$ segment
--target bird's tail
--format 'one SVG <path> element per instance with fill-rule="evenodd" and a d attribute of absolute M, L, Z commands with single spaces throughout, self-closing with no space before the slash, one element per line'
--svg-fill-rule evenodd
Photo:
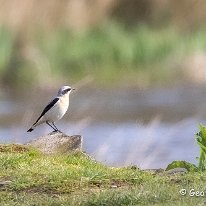
<path fill-rule="evenodd" d="M 32 132 L 34 130 L 35 126 L 35 124 L 33 124 L 31 128 L 26 131 L 28 132 Z"/>
<path fill-rule="evenodd" d="M 28 130 L 26 131 L 28 132 L 32 132 L 34 129 L 32 127 Z"/>

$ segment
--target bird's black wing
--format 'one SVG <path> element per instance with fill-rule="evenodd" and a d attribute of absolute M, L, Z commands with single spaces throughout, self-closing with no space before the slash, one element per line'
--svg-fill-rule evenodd
<path fill-rule="evenodd" d="M 35 125 L 43 115 L 55 105 L 59 99 L 60 98 L 56 98 L 52 100 L 44 109 L 39 117 L 33 125 Z"/>

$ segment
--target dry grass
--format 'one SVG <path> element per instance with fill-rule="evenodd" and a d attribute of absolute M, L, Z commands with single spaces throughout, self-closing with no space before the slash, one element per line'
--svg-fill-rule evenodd
<path fill-rule="evenodd" d="M 57 27 L 66 27 L 68 26 L 75 29 L 80 29 L 90 26 L 95 25 L 108 15 L 116 0 L 105 0 L 103 1 L 99 0 L 91 1 L 81 0 L 83 1 L 70 0 L 66 1 L 52 0 L 39 1 L 38 3 L 34 0 L 26 1 L 28 0 L 22 0 L 20 4 L 18 0 L 7 0 L 9 1 L 0 0 L 0 23 L 6 25 L 23 34 L 27 31 L 35 29 L 40 27 L 49 30 L 54 29 Z"/>
<path fill-rule="evenodd" d="M 146 22 L 165 25 L 165 23 L 172 22 L 182 28 L 188 28 L 186 29 L 196 28 L 203 25 L 206 19 L 206 15 L 205 11 L 206 5 L 204 0 L 182 0 L 181 2 L 177 0 L 151 0 L 131 1 L 123 0 L 119 1 L 115 0 L 83 0 L 79 1 L 73 0 L 64 1 L 52 0 L 39 1 L 38 3 L 34 0 L 26 1 L 28 0 L 21 0 L 21 3 L 17 0 L 0 0 L 0 24 L 6 25 L 24 35 L 30 30 L 38 29 L 40 27 L 46 30 L 55 30 L 59 27 L 68 27 L 79 30 L 96 25 L 101 24 L 101 22 L 111 17 L 119 18 L 131 24 L 135 24 L 139 22 Z"/>

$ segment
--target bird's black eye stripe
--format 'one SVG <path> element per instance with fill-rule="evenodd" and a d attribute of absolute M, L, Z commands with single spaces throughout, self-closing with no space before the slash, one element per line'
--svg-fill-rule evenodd
<path fill-rule="evenodd" d="M 67 92 L 71 90 L 71 88 L 69 88 L 64 90 L 63 89 L 62 94 L 66 94 Z"/>

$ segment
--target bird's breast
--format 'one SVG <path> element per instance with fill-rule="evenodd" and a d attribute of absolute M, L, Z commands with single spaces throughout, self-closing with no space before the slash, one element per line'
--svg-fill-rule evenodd
<path fill-rule="evenodd" d="M 63 117 L 67 110 L 69 106 L 69 98 L 66 94 L 65 96 L 61 97 L 57 103 L 55 105 L 50 111 L 48 111 L 47 115 L 47 119 L 52 122 L 53 122 L 57 121 Z"/>
<path fill-rule="evenodd" d="M 60 118 L 64 115 L 68 109 L 69 105 L 69 97 L 70 96 L 66 95 L 62 97 L 61 97 L 59 101 L 59 109 L 60 115 L 61 117 Z"/>

